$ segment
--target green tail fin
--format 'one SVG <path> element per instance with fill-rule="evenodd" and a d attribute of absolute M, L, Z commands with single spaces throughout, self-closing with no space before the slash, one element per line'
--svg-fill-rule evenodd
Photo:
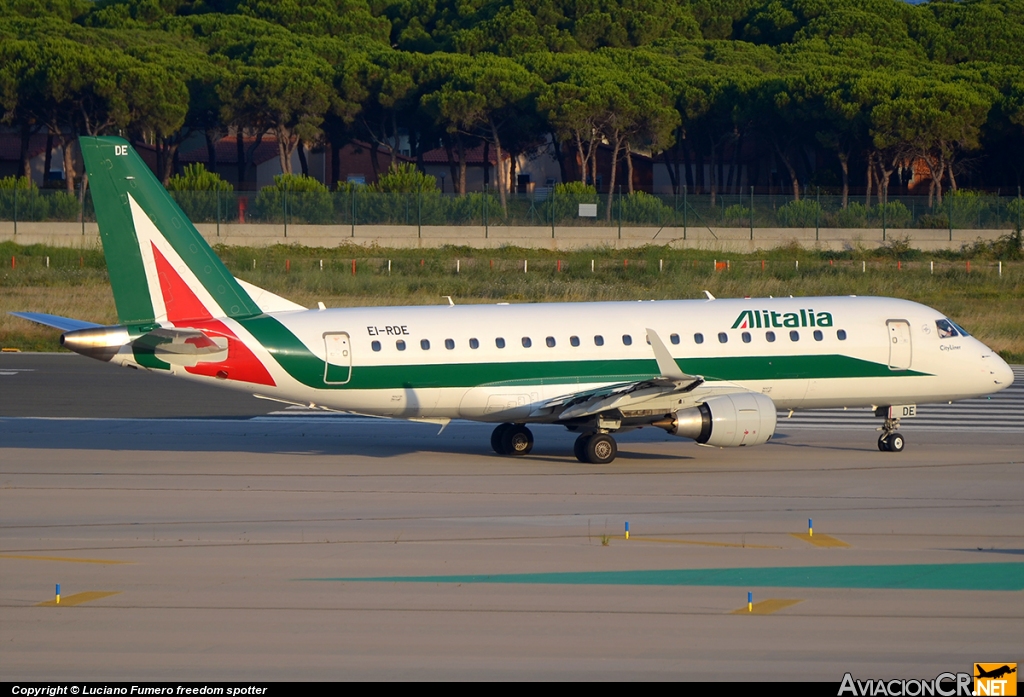
<path fill-rule="evenodd" d="M 80 141 L 119 319 L 123 324 L 211 317 L 246 317 L 261 314 L 260 309 L 223 264 L 127 140 L 114 137 L 80 137 Z"/>

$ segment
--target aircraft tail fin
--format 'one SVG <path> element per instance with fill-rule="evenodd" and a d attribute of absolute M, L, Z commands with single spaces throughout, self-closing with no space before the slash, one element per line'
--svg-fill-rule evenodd
<path fill-rule="evenodd" d="M 83 137 L 79 139 L 90 185 L 119 320 L 123 324 L 204 319 L 216 317 L 247 317 L 261 314 L 262 310 L 216 255 L 136 151 L 126 140 L 115 137 Z"/>

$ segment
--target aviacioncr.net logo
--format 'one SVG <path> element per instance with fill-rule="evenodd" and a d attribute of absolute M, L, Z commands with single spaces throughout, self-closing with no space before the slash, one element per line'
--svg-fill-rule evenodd
<path fill-rule="evenodd" d="M 876 697 L 880 696 L 903 697 L 973 697 L 972 682 L 973 676 L 969 673 L 959 673 L 943 672 L 931 680 L 909 679 L 874 679 L 860 680 L 854 679 L 850 673 L 845 673 L 837 696 L 850 695 L 857 697 Z"/>

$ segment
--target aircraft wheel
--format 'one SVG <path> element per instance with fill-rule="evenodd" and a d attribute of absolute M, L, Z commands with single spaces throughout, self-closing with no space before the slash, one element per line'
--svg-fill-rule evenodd
<path fill-rule="evenodd" d="M 510 424 L 508 429 L 505 430 L 502 437 L 502 446 L 504 450 L 504 454 L 514 456 L 523 456 L 529 453 L 532 449 L 534 442 L 534 438 L 531 432 L 525 425 L 517 424 Z"/>
<path fill-rule="evenodd" d="M 904 448 L 905 443 L 904 438 L 899 432 L 894 432 L 888 436 L 888 450 L 892 452 L 901 452 Z"/>
<path fill-rule="evenodd" d="M 879 437 L 878 442 L 878 447 L 879 451 L 885 452 L 889 451 L 887 436 L 884 434 Z"/>
<path fill-rule="evenodd" d="M 581 434 L 576 440 L 574 444 L 574 454 L 577 460 L 583 463 L 589 462 L 587 454 L 587 445 L 591 434 Z"/>
<path fill-rule="evenodd" d="M 502 455 L 508 454 L 504 449 L 503 442 L 503 437 L 505 433 L 512 425 L 511 423 L 502 423 L 493 430 L 490 439 L 490 444 L 495 453 Z"/>
<path fill-rule="evenodd" d="M 617 448 L 616 443 L 613 437 L 607 434 L 595 434 L 589 438 L 586 444 L 586 453 L 588 461 L 594 464 L 607 464 L 613 461 L 617 454 Z"/>

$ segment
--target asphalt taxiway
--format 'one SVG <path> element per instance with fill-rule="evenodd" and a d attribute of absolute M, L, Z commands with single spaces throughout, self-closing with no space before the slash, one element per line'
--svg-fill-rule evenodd
<path fill-rule="evenodd" d="M 943 671 L 969 671 L 974 661 L 1018 661 L 1024 605 L 1024 430 L 960 428 L 921 431 L 906 423 L 907 449 L 900 454 L 878 452 L 870 423 L 795 428 L 782 420 L 775 440 L 756 449 L 705 449 L 646 429 L 620 438 L 620 457 L 610 466 L 581 465 L 571 455 L 573 436 L 561 429 L 538 427 L 536 450 L 524 459 L 499 458 L 487 450 L 488 426 L 455 422 L 438 436 L 436 427 L 359 418 L 262 414 L 275 406 L 228 392 L 198 393 L 196 386 L 69 357 L 0 357 L 0 680 L 172 679 L 177 680 L 418 679 L 804 679 L 931 678 Z M 62 605 L 52 603 L 56 582 L 62 587 Z"/>

